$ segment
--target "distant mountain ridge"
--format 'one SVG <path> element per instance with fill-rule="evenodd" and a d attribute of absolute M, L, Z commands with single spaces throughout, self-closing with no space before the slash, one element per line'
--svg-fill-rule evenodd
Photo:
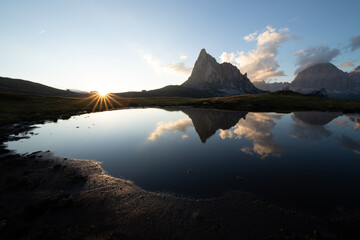
<path fill-rule="evenodd" d="M 307 94 L 312 92 L 321 91 L 325 91 L 329 97 L 344 98 L 360 99 L 360 73 L 356 69 L 359 69 L 359 67 L 353 70 L 351 73 L 344 72 L 332 64 L 330 63 L 320 63 L 311 66 L 300 72 L 291 83 L 290 90 L 298 92 Z"/>
<path fill-rule="evenodd" d="M 256 81 L 252 82 L 254 86 L 261 90 L 266 91 L 273 92 L 281 90 L 285 90 L 289 88 L 290 87 L 290 83 L 286 82 L 278 82 L 268 83 L 263 80 L 264 81 Z"/>
<path fill-rule="evenodd" d="M 197 60 L 196 61 L 190 77 L 180 86 L 188 87 L 208 92 L 215 96 L 224 96 L 244 94 L 248 94 L 263 93 L 263 91 L 255 87 L 250 81 L 247 77 L 246 73 L 243 75 L 236 66 L 225 62 L 221 64 L 218 63 L 215 58 L 208 54 L 205 49 L 202 49 Z"/>
<path fill-rule="evenodd" d="M 51 87 L 41 84 L 25 80 L 9 78 L 4 77 L 0 77 L 0 92 L 6 92 L 21 93 L 26 94 L 43 95 L 52 96 L 73 97 L 79 96 L 82 94 L 69 91 L 59 89 Z"/>

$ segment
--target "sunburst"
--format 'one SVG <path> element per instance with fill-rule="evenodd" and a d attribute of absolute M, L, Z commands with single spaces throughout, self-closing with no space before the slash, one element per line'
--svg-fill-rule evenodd
<path fill-rule="evenodd" d="M 115 99 L 119 97 L 111 93 L 100 91 L 95 91 L 97 92 L 92 92 L 90 96 L 85 99 L 85 100 L 89 100 L 91 101 L 87 104 L 87 108 L 92 106 L 92 112 L 95 112 L 96 110 L 100 111 L 114 109 L 119 107 L 124 108 L 122 107 L 127 107 L 122 103 L 120 103 L 117 99 Z"/>

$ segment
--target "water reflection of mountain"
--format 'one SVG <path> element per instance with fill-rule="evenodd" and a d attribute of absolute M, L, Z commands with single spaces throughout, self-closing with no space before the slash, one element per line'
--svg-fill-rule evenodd
<path fill-rule="evenodd" d="M 334 119 L 342 115 L 342 113 L 340 112 L 293 112 L 294 116 L 299 119 L 306 123 L 314 125 L 325 125 L 330 122 Z"/>
<path fill-rule="evenodd" d="M 228 129 L 232 127 L 238 123 L 240 119 L 245 119 L 247 112 L 240 112 L 226 111 L 210 109 L 201 109 L 190 108 L 186 109 L 181 109 L 184 113 L 188 115 L 192 121 L 196 131 L 198 134 L 202 142 L 205 143 L 208 138 L 215 134 L 218 129 L 222 129 L 224 130 Z"/>
<path fill-rule="evenodd" d="M 295 138 L 311 140 L 318 140 L 322 138 L 330 137 L 333 134 L 324 126 L 336 118 L 343 114 L 339 112 L 294 112 L 292 116 L 293 120 L 293 124 L 292 131 L 289 135 Z"/>

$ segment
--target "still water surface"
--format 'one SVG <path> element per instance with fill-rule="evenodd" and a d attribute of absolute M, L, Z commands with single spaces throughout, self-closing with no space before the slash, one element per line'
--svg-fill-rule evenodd
<path fill-rule="evenodd" d="M 273 202 L 291 207 L 324 211 L 338 207 L 347 207 L 358 206 L 360 201 L 360 115 L 354 114 L 344 115 L 340 113 L 300 112 L 288 114 L 235 112 L 204 109 L 181 108 L 183 109 L 133 109 L 87 114 L 38 126 L 27 139 L 7 143 L 9 149 L 13 149 L 20 153 L 50 150 L 56 155 L 82 159 L 91 159 L 103 162 L 102 166 L 110 175 L 131 180 L 136 184 L 147 190 L 173 193 L 198 197 L 218 196 L 229 190 L 241 190 L 255 194 L 260 197 Z"/>

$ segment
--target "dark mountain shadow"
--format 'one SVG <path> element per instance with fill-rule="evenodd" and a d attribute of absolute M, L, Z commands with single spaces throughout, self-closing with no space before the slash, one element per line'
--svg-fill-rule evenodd
<path fill-rule="evenodd" d="M 306 123 L 313 125 L 325 125 L 330 122 L 334 119 L 342 115 L 344 115 L 340 112 L 293 112 L 294 116 L 299 119 Z"/>
<path fill-rule="evenodd" d="M 294 112 L 292 116 L 293 122 L 292 132 L 289 135 L 295 138 L 310 140 L 318 140 L 322 138 L 326 138 L 331 136 L 333 133 L 324 126 L 336 118 L 343 114 L 340 112 Z"/>
<path fill-rule="evenodd" d="M 220 110 L 208 109 L 189 108 L 187 109 L 181 109 L 181 111 L 188 115 L 192 121 L 196 131 L 198 134 L 202 142 L 205 143 L 207 140 L 209 138 L 216 133 L 217 130 L 221 129 L 225 130 L 230 128 L 234 126 L 238 123 L 240 119 L 245 119 L 247 112 L 225 111 Z"/>

